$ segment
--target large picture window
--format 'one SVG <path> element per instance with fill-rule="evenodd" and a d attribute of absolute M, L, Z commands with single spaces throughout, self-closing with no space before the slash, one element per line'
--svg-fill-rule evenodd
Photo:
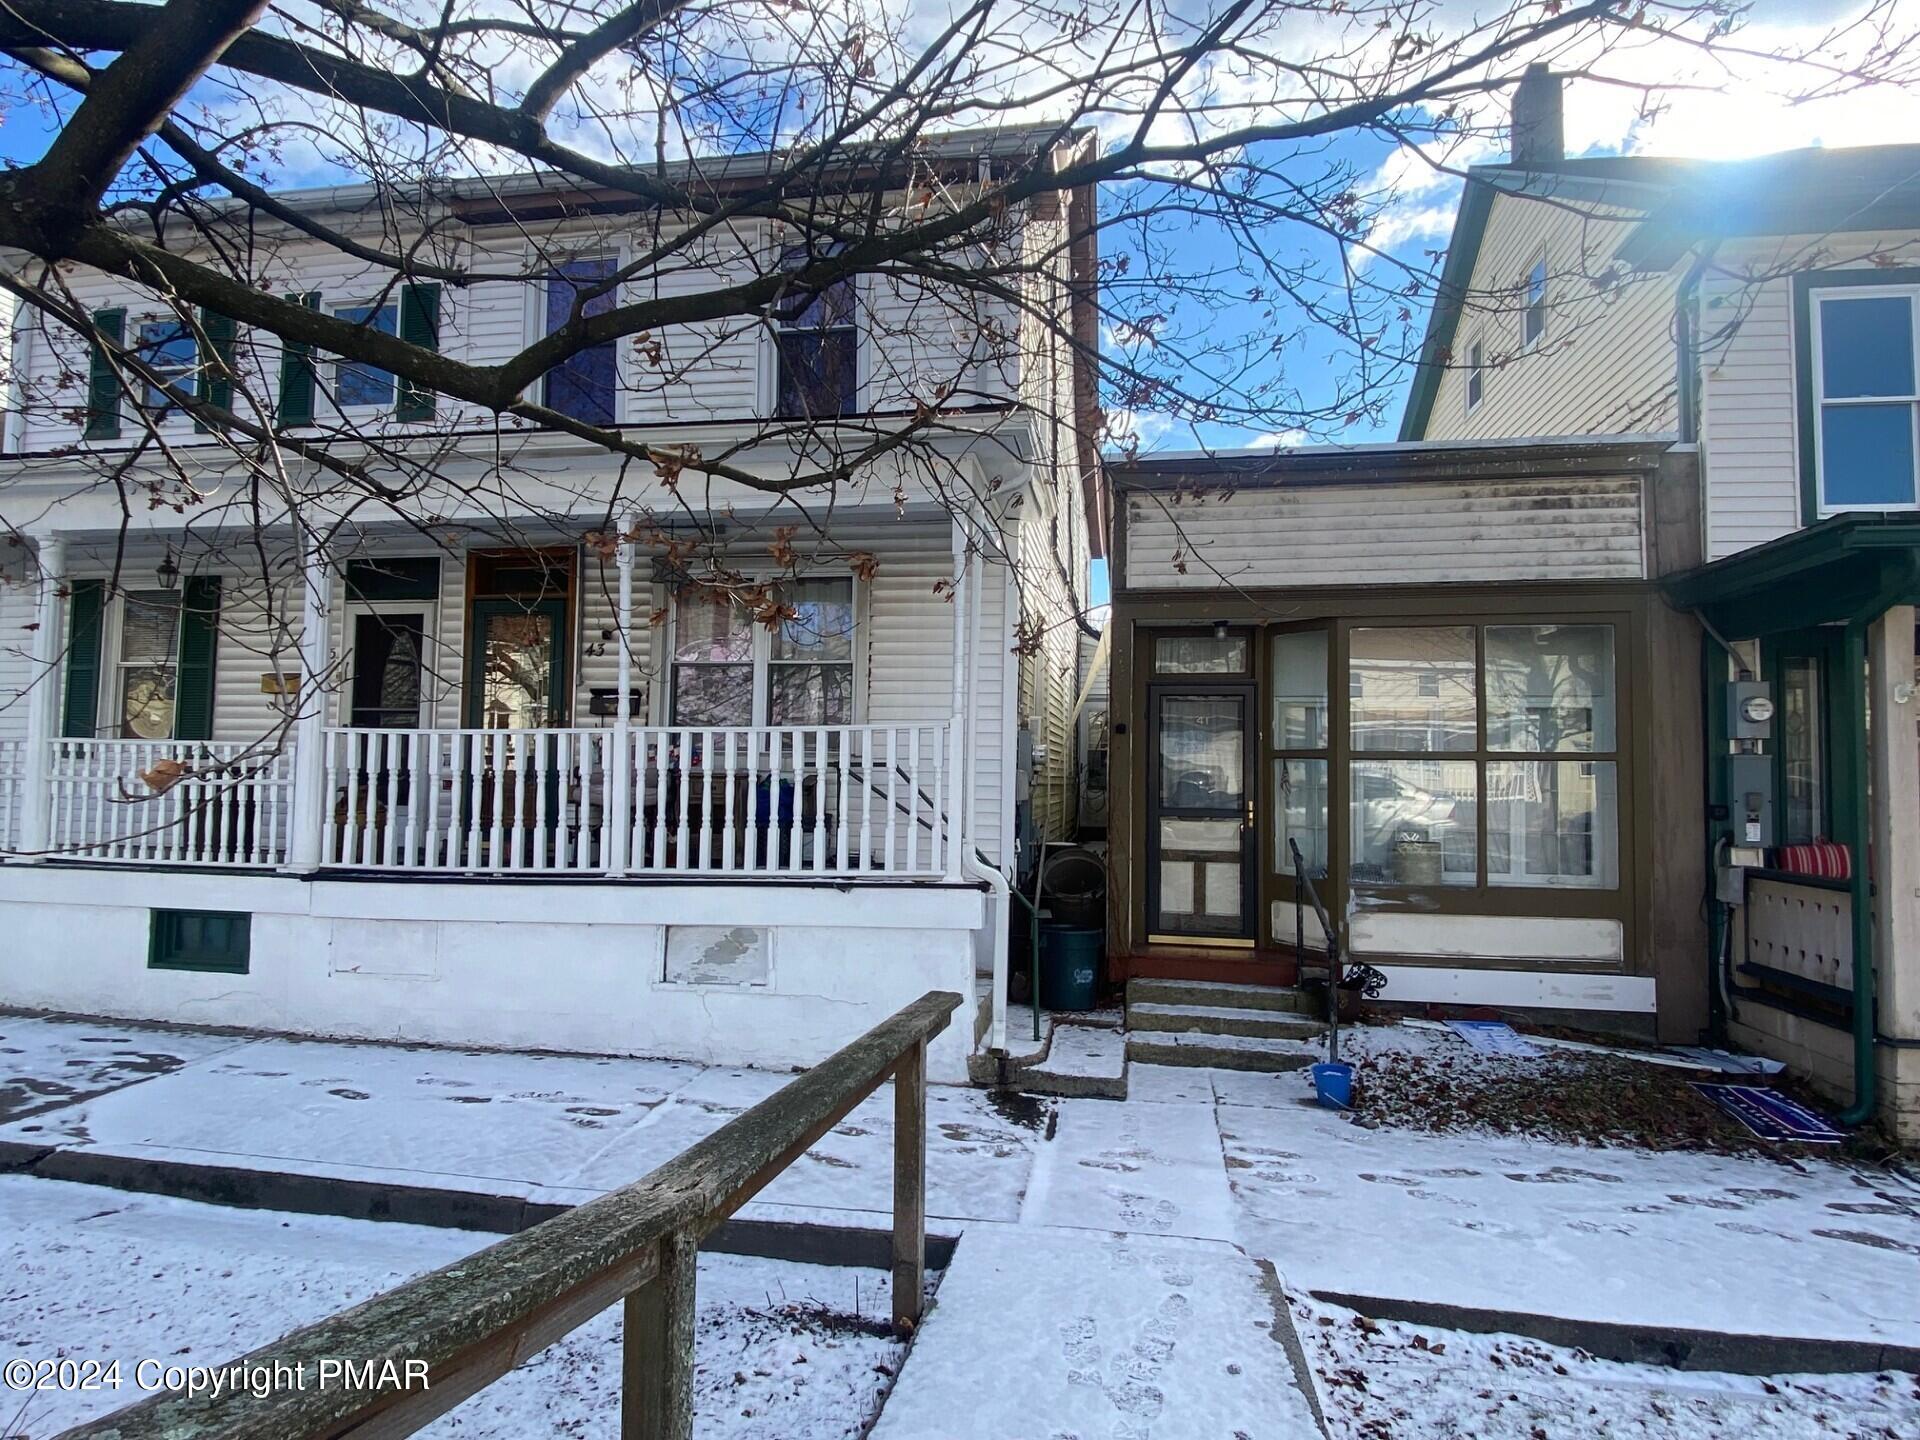
<path fill-rule="evenodd" d="M 675 601 L 671 711 L 673 724 L 698 726 L 797 725 L 839 725 L 855 723 L 855 584 L 850 576 L 787 581 L 774 588 L 771 599 L 780 612 L 771 624 L 761 622 L 732 591 L 691 585 Z"/>
<path fill-rule="evenodd" d="M 1920 362 L 1916 358 L 1916 304 L 1920 302 L 1920 287 L 1859 286 L 1813 291 L 1811 308 L 1814 445 L 1819 508 L 1823 513 L 1856 509 L 1913 508 L 1920 493 L 1916 480 L 1916 462 L 1920 452 Z"/>
<path fill-rule="evenodd" d="M 1366 627 L 1350 631 L 1350 865 L 1355 884 L 1422 886 L 1561 886 L 1601 889 L 1617 887 L 1619 822 L 1616 665 L 1613 627 L 1605 624 Z"/>

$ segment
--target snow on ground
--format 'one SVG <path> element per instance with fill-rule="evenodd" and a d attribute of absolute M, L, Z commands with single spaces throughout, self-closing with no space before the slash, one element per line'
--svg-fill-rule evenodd
<path fill-rule="evenodd" d="M 0 1140 L 85 1147 L 107 1153 L 449 1188 L 573 1203 L 637 1179 L 791 1081 L 790 1073 L 703 1068 L 670 1061 L 440 1049 L 261 1038 L 236 1044 L 147 1082 L 0 1128 Z M 928 1207 L 931 1217 L 1015 1219 L 1037 1139 L 1034 1127 L 1009 1118 L 980 1090 L 936 1086 L 929 1089 Z M 891 1210 L 893 1101 L 884 1086 L 768 1188 L 752 1213 L 777 1214 L 780 1206 L 883 1214 Z"/>
<path fill-rule="evenodd" d="M 15 1121 L 137 1082 L 246 1043 L 246 1037 L 146 1027 L 122 1027 L 111 1022 L 93 1024 L 0 1014 L 0 1123 Z"/>
<path fill-rule="evenodd" d="M 957 1440 L 961 1436 L 1013 1440 L 1058 1440 L 1109 1435 L 1120 1440 L 1310 1440 L 1319 1433 L 1283 1342 L 1275 1333 L 1275 1293 L 1257 1264 L 1227 1244 L 984 1224 L 968 1227 L 872 1440 Z"/>
<path fill-rule="evenodd" d="M 1520 1138 L 1365 1129 L 1306 1100 L 1306 1081 L 1293 1076 L 1297 1099 L 1281 1108 L 1221 1101 L 1216 1111 L 1245 1247 L 1273 1260 L 1294 1287 L 1654 1325 L 1745 1333 L 1868 1339 L 1920 1345 L 1920 1190 L 1895 1174 L 1834 1162 L 1637 1151 L 1556 1144 Z"/>
<path fill-rule="evenodd" d="M 1904 1373 L 1750 1377 L 1614 1363 L 1521 1337 L 1476 1334 L 1368 1320 L 1344 1309 L 1295 1300 L 1294 1322 L 1318 1382 L 1332 1440 L 1437 1440 L 1469 1435 L 1478 1440 L 1812 1440 L 1910 1440 L 1920 1429 L 1920 1380 Z"/>
<path fill-rule="evenodd" d="M 230 1209 L 16 1176 L 0 1177 L 0 1209 L 9 1220 L 0 1240 L 0 1356 L 123 1359 L 127 1387 L 115 1392 L 0 1394 L 0 1436 L 43 1437 L 138 1400 L 129 1372 L 142 1357 L 185 1365 L 221 1362 L 494 1242 L 497 1237 L 448 1230 Z M 883 1334 L 892 1303 L 886 1274 L 705 1254 L 700 1261 L 696 1397 L 698 1433 L 713 1440 L 833 1440 L 862 1434 L 888 1390 L 906 1347 Z M 619 1404 L 620 1317 L 616 1306 L 422 1432 L 484 1440 L 613 1433 Z"/>

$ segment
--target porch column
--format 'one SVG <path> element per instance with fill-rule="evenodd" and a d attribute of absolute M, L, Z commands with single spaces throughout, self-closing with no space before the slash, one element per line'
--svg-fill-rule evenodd
<path fill-rule="evenodd" d="M 317 536 L 308 534 L 303 552 L 303 617 L 300 644 L 301 673 L 299 691 L 300 708 L 295 722 L 294 780 L 288 862 L 291 869 L 308 872 L 318 868 L 322 859 L 327 803 L 324 754 L 328 699 L 324 683 L 329 667 L 332 572 Z"/>
<path fill-rule="evenodd" d="M 26 740 L 22 771 L 20 850 L 24 858 L 38 861 L 50 847 L 50 779 L 51 742 L 59 735 L 61 620 L 60 592 L 66 581 L 66 542 L 60 535 L 41 536 L 37 551 L 38 574 Z"/>
<path fill-rule="evenodd" d="M 1920 702 L 1915 692 L 1915 607 L 1895 606 L 1870 628 L 1868 639 L 1870 681 L 1873 869 L 1878 900 L 1876 962 L 1878 1032 L 1893 1040 L 1920 1041 L 1920 740 L 1916 731 Z M 1908 1048 L 1881 1050 L 1881 1114 L 1892 1112 L 1894 1128 L 1910 1141 L 1920 1130 L 1920 1053 Z"/>
<path fill-rule="evenodd" d="M 944 817 L 948 843 L 946 865 L 948 881 L 958 884 L 965 875 L 965 846 L 971 839 L 966 826 L 968 787 L 971 782 L 967 762 L 971 739 L 967 722 L 970 662 L 973 637 L 969 607 L 972 602 L 972 553 L 963 515 L 955 514 L 951 526 L 956 581 L 951 600 L 953 606 L 952 711 L 949 728 L 952 739 L 948 767 L 948 815 Z"/>
<path fill-rule="evenodd" d="M 604 860 L 608 874 L 622 875 L 628 867 L 631 830 L 631 748 L 630 693 L 632 681 L 631 637 L 634 548 L 632 537 L 635 521 L 630 514 L 622 520 L 616 551 L 618 573 L 617 696 L 604 819 Z"/>

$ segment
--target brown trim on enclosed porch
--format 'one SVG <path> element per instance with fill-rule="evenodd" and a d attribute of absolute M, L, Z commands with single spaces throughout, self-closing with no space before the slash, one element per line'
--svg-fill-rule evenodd
<path fill-rule="evenodd" d="M 1325 620 L 1330 637 L 1328 711 L 1330 739 L 1348 734 L 1347 631 L 1356 624 L 1611 623 L 1614 627 L 1619 782 L 1618 883 L 1615 889 L 1476 885 L 1458 888 L 1366 887 L 1374 912 L 1614 918 L 1621 924 L 1623 962 L 1614 972 L 1648 976 L 1670 968 L 1686 926 L 1681 888 L 1657 877 L 1655 859 L 1692 832 L 1675 814 L 1698 808 L 1697 787 L 1685 789 L 1687 766 L 1665 752 L 1686 728 L 1654 720 L 1688 695 L 1685 664 L 1673 665 L 1674 621 L 1648 583 L 1611 581 L 1272 590 L 1173 595 L 1115 592 L 1113 773 L 1125 777 L 1112 791 L 1109 923 L 1112 979 L 1150 973 L 1289 984 L 1294 966 L 1291 946 L 1270 931 L 1277 886 L 1272 854 L 1269 626 Z M 1207 626 L 1217 622 L 1254 627 L 1260 812 L 1257 816 L 1259 945 L 1246 959 L 1151 944 L 1145 910 L 1150 729 L 1146 702 L 1153 630 Z M 1344 875 L 1347 849 L 1346 785 L 1330 784 L 1329 843 L 1337 878 Z M 1352 758 L 1345 745 L 1328 750 L 1336 770 Z M 1484 703 L 1476 749 L 1466 760 L 1484 759 Z M 1431 958 L 1374 956 L 1389 963 L 1442 963 Z M 1485 814 L 1479 817 L 1479 865 L 1485 866 Z M 1337 917 L 1347 908 L 1344 889 L 1328 902 Z"/>

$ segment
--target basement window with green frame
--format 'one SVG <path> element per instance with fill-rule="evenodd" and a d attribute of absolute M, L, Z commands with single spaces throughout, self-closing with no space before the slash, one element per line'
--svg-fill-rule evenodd
<path fill-rule="evenodd" d="M 151 911 L 148 968 L 235 974 L 249 974 L 251 913 L 245 912 L 157 909 Z"/>

